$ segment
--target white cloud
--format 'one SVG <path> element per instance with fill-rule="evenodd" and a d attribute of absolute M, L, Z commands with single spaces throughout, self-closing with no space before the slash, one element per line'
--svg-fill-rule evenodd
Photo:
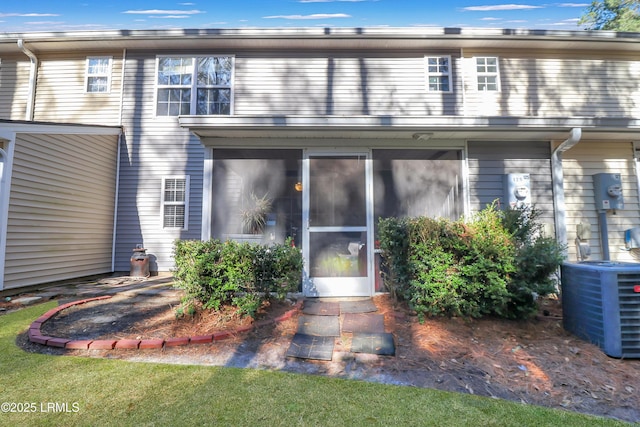
<path fill-rule="evenodd" d="M 25 22 L 26 25 L 55 25 L 64 24 L 64 22 L 62 21 L 28 21 L 30 22 Z"/>
<path fill-rule="evenodd" d="M 577 25 L 579 21 L 579 18 L 571 18 L 573 19 L 568 19 L 557 22 L 551 23 L 547 25 L 558 26 L 565 26 L 570 24 L 571 25 Z"/>
<path fill-rule="evenodd" d="M 504 4 L 502 5 L 493 5 L 475 6 L 471 6 L 462 8 L 462 10 L 467 11 L 493 11 L 516 10 L 520 10 L 537 9 L 544 8 L 544 6 L 539 6 L 519 4 Z"/>
<path fill-rule="evenodd" d="M 484 18 L 480 18 L 481 21 L 497 21 L 502 19 L 500 18 L 490 17 L 486 17 Z"/>
<path fill-rule="evenodd" d="M 121 13 L 128 14 L 135 14 L 156 15 L 193 15 L 197 14 L 206 13 L 206 12 L 198 10 L 169 10 L 153 9 L 148 10 L 128 10 Z"/>
<path fill-rule="evenodd" d="M 0 17 L 51 17 L 60 16 L 59 14 L 45 13 L 0 13 Z"/>
<path fill-rule="evenodd" d="M 309 20 L 322 19 L 345 18 L 350 18 L 351 15 L 340 13 L 334 14 L 322 14 L 300 15 L 280 15 L 266 16 L 262 19 L 280 19 L 301 20 Z"/>
<path fill-rule="evenodd" d="M 182 19 L 189 18 L 189 16 L 187 15 L 169 15 L 157 16 L 153 15 L 148 18 L 155 19 Z"/>

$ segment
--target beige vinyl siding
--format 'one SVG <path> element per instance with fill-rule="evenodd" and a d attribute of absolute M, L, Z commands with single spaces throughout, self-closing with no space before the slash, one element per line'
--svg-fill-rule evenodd
<path fill-rule="evenodd" d="M 558 117 L 582 116 L 635 117 L 640 116 L 640 81 L 637 77 L 640 72 L 640 61 L 630 57 L 616 57 L 596 52 L 587 57 L 578 57 L 570 54 L 555 56 L 546 52 L 520 52 L 508 51 L 478 52 L 465 51 L 463 62 L 465 85 L 466 114 L 485 116 L 525 116 Z M 474 56 L 497 56 L 499 60 L 501 92 L 477 92 Z"/>
<path fill-rule="evenodd" d="M 443 115 L 458 114 L 462 98 L 461 87 L 455 83 L 459 81 L 458 57 L 456 52 L 441 52 L 425 51 L 390 57 L 364 56 L 360 53 L 312 55 L 301 53 L 297 55 L 288 53 L 284 56 L 266 56 L 262 54 L 237 54 L 235 61 L 235 114 L 278 114 L 285 115 L 308 114 L 343 115 Z M 439 56 L 452 55 L 451 93 L 428 92 L 426 88 L 425 55 Z"/>
<path fill-rule="evenodd" d="M 582 223 L 591 225 L 591 237 L 589 244 L 591 251 L 591 260 L 602 260 L 598 217 L 594 196 L 593 175 L 599 173 L 621 173 L 625 209 L 616 211 L 615 216 L 610 210 L 607 214 L 610 256 L 612 260 L 625 261 L 640 260 L 640 251 L 636 250 L 629 252 L 623 250 L 624 244 L 624 230 L 640 225 L 637 179 L 633 154 L 632 142 L 615 142 L 603 141 L 599 142 L 583 141 L 563 154 L 564 191 L 566 207 L 566 213 L 569 259 L 573 261 L 577 260 L 575 243 L 577 224 Z"/>
<path fill-rule="evenodd" d="M 20 60 L 16 58 L 8 57 L 2 57 L 0 60 L 0 119 L 11 120 L 25 120 L 27 102 L 29 86 L 29 80 L 30 64 L 29 60 Z"/>
<path fill-rule="evenodd" d="M 20 134 L 16 137 L 8 214 L 4 288 L 12 288 L 89 275 L 110 272 L 111 267 L 116 175 L 117 136 Z"/>
<path fill-rule="evenodd" d="M 471 211 L 479 211 L 497 200 L 504 207 L 504 175 L 511 173 L 530 173 L 531 197 L 532 203 L 541 213 L 541 221 L 550 226 L 553 231 L 553 200 L 550 155 L 550 143 L 545 141 L 532 142 L 520 141 L 508 142 L 470 141 L 468 146 L 469 190 Z"/>
<path fill-rule="evenodd" d="M 156 53 L 128 54 L 125 81 L 125 87 L 123 107 L 123 123 L 126 134 L 121 149 L 121 156 L 118 218 L 116 232 L 116 271 L 129 271 L 132 249 L 141 243 L 148 251 L 151 271 L 170 271 L 173 267 L 173 244 L 176 239 L 199 239 L 201 235 L 202 177 L 204 151 L 199 139 L 180 127 L 176 117 L 156 117 L 155 95 Z M 189 222 L 187 230 L 164 229 L 161 214 L 161 200 L 162 178 L 168 176 L 184 176 L 190 176 L 190 191 Z"/>
<path fill-rule="evenodd" d="M 35 121 L 108 125 L 119 125 L 122 72 L 122 53 L 106 53 L 102 52 L 97 54 L 88 53 L 76 54 L 66 54 L 62 56 L 41 55 L 40 60 L 34 116 Z M 91 56 L 112 56 L 112 62 L 110 91 L 106 93 L 86 93 L 85 86 L 86 59 Z"/>

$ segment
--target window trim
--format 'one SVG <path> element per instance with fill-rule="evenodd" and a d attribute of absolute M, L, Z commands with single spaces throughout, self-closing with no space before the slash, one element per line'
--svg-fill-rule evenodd
<path fill-rule="evenodd" d="M 495 56 L 479 56 L 474 58 L 474 66 L 476 77 L 475 81 L 476 85 L 476 91 L 484 93 L 491 92 L 501 92 L 499 57 Z M 478 72 L 478 59 L 495 59 L 496 63 L 496 72 Z M 482 89 L 484 90 L 479 89 L 478 77 L 495 77 L 496 81 L 496 89 L 494 90 Z"/>
<path fill-rule="evenodd" d="M 111 93 L 111 86 L 113 63 L 113 56 L 86 56 L 85 67 L 84 92 L 88 94 L 107 94 Z M 90 74 L 89 62 L 93 59 L 108 59 L 108 68 L 106 73 Z M 89 79 L 92 77 L 107 77 L 106 91 L 102 92 L 98 91 L 89 91 Z"/>
<path fill-rule="evenodd" d="M 452 60 L 451 55 L 425 55 L 424 60 L 425 77 L 426 77 L 425 87 L 427 92 L 432 93 L 453 93 L 452 64 Z M 443 59 L 443 58 L 447 59 L 448 63 L 448 72 L 429 72 L 429 59 Z M 448 90 L 431 90 L 429 80 L 430 77 L 442 77 L 445 76 L 448 78 Z"/>
<path fill-rule="evenodd" d="M 160 216 L 161 226 L 162 230 L 172 230 L 187 231 L 189 222 L 189 209 L 190 187 L 190 175 L 170 175 L 162 177 L 161 190 Z M 165 201 L 166 183 L 169 180 L 179 180 L 181 179 L 185 180 L 185 188 L 184 201 L 179 202 Z M 184 206 L 184 227 L 169 227 L 165 226 L 165 206 Z"/>
<path fill-rule="evenodd" d="M 200 88 L 228 88 L 230 92 L 229 111 L 229 116 L 234 115 L 234 105 L 235 89 L 234 85 L 235 77 L 235 55 L 227 54 L 215 54 L 179 55 L 164 54 L 156 56 L 155 64 L 154 103 L 154 118 L 176 118 L 181 115 L 158 115 L 158 94 L 160 89 L 165 88 L 187 88 L 186 85 L 160 85 L 158 82 L 160 60 L 164 58 L 189 59 L 193 59 L 193 66 L 191 83 L 188 87 L 191 91 L 190 108 L 188 115 L 197 115 L 197 90 Z M 231 63 L 231 71 L 230 82 L 228 86 L 217 86 L 213 85 L 199 86 L 197 82 L 197 64 L 199 58 L 213 58 L 215 57 L 226 57 L 230 59 Z"/>

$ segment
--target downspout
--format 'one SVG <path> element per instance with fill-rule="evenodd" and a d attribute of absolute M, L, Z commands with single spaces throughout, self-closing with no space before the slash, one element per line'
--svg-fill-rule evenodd
<path fill-rule="evenodd" d="M 119 190 L 121 158 L 121 148 L 123 141 L 123 134 L 122 131 L 118 137 L 118 141 L 116 165 L 116 173 L 114 199 L 114 212 L 113 221 L 112 244 L 111 272 L 115 272 L 116 258 L 116 247 L 118 211 Z"/>
<path fill-rule="evenodd" d="M 123 120 L 124 88 L 126 66 L 127 52 L 126 48 L 123 50 L 122 57 L 120 99 L 119 109 L 118 124 L 121 128 L 121 132 L 118 137 L 117 147 L 116 172 L 114 202 L 114 210 L 112 236 L 112 246 L 111 271 L 115 273 L 116 259 L 117 227 L 118 220 L 119 200 L 120 168 L 121 170 L 121 151 L 124 140 Z"/>
<path fill-rule="evenodd" d="M 19 48 L 30 58 L 31 66 L 30 64 L 29 87 L 28 99 L 27 101 L 25 119 L 27 121 L 33 121 L 34 116 L 35 96 L 36 84 L 37 80 L 38 64 L 38 59 L 34 53 L 24 46 L 23 39 L 18 39 L 17 43 Z"/>
<path fill-rule="evenodd" d="M 8 206 L 10 182 L 10 172 L 11 168 L 9 155 L 11 152 L 12 148 L 8 147 L 9 153 L 0 148 L 0 157 L 2 160 L 0 164 L 0 291 L 4 289 L 4 279 L 6 252 L 6 244 L 7 230 L 6 226 L 8 217 Z"/>
<path fill-rule="evenodd" d="M 554 210 L 555 214 L 556 236 L 557 241 L 565 248 L 564 251 L 565 258 L 568 256 L 567 247 L 568 241 L 566 223 L 564 191 L 563 187 L 564 175 L 563 177 L 562 154 L 576 145 L 580 141 L 582 132 L 580 128 L 573 128 L 570 132 L 569 138 L 560 144 L 552 153 L 551 160 L 553 187 L 553 193 L 555 209 Z"/>

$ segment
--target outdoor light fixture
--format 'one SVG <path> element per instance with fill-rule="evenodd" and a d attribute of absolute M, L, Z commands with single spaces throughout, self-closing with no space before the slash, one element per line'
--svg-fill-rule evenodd
<path fill-rule="evenodd" d="M 294 186 L 295 190 L 299 192 L 301 192 L 303 188 L 301 182 L 296 182 L 296 184 Z"/>
<path fill-rule="evenodd" d="M 425 141 L 430 139 L 433 135 L 433 133 L 416 133 L 414 134 L 413 135 L 413 139 Z"/>

